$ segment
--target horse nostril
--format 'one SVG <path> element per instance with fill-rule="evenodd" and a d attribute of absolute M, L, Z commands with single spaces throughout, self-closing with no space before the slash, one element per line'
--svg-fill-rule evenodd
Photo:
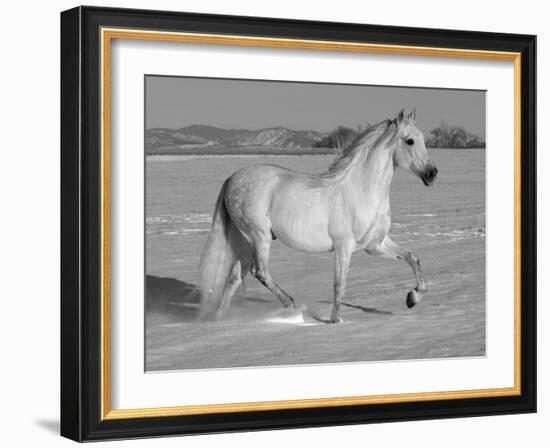
<path fill-rule="evenodd" d="M 421 177 L 425 185 L 430 186 L 428 185 L 432 185 L 435 180 L 438 171 L 436 167 L 431 165 L 428 165 L 424 171 Z"/>

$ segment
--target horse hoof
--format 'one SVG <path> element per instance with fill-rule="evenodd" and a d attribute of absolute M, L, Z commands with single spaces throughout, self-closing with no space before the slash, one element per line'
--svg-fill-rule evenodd
<path fill-rule="evenodd" d="M 344 322 L 342 318 L 340 317 L 336 318 L 331 318 L 329 322 L 329 323 L 333 324 L 342 323 Z"/>
<path fill-rule="evenodd" d="M 408 292 L 406 300 L 406 304 L 409 309 L 415 306 L 421 299 L 421 297 L 419 293 L 415 290 L 412 290 Z"/>

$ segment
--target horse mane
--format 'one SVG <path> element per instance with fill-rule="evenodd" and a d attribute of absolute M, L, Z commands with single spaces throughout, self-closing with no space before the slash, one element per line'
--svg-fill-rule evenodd
<path fill-rule="evenodd" d="M 343 156 L 344 149 L 349 147 L 357 138 L 361 134 L 362 130 L 358 128 L 356 129 L 343 126 L 336 127 L 337 128 L 322 139 L 320 146 L 332 148 L 335 153 L 337 159 Z M 370 124 L 366 124 L 363 130 L 370 126 Z"/>
<path fill-rule="evenodd" d="M 321 173 L 315 177 L 315 184 L 324 185 L 329 181 L 335 181 L 344 177 L 351 168 L 364 159 L 385 134 L 395 121 L 387 119 L 367 128 L 363 131 L 354 135 L 350 132 L 343 136 L 346 140 L 344 145 L 342 145 L 337 157 L 327 170 Z"/>

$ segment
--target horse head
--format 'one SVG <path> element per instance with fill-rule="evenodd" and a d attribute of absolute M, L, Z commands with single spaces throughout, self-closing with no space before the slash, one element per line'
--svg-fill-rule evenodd
<path fill-rule="evenodd" d="M 407 116 L 404 115 L 404 110 L 401 110 L 395 120 L 397 128 L 394 138 L 395 144 L 395 149 L 393 155 L 393 159 L 394 165 L 398 166 L 412 173 L 420 178 L 426 186 L 431 186 L 434 182 L 438 172 L 437 168 L 433 165 L 429 157 L 425 144 L 424 135 L 416 126 L 416 111 L 414 110 Z"/>

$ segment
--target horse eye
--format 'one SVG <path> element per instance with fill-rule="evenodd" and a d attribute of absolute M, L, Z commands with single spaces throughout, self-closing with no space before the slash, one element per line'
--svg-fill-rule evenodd
<path fill-rule="evenodd" d="M 411 138 L 407 139 L 406 139 L 405 143 L 406 141 L 407 144 L 412 146 L 414 144 L 414 140 Z"/>

